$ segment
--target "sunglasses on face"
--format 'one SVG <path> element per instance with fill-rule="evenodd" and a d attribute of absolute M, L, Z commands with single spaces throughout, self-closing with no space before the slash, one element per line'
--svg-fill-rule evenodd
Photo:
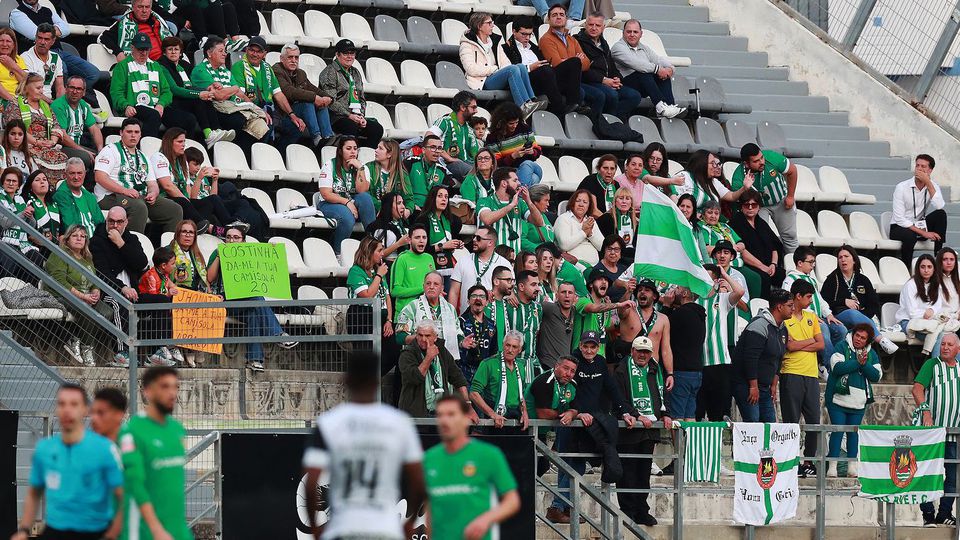
<path fill-rule="evenodd" d="M 745 203 L 741 206 L 744 208 L 755 208 L 759 207 L 759 204 L 755 202 L 747 202 L 749 203 Z"/>

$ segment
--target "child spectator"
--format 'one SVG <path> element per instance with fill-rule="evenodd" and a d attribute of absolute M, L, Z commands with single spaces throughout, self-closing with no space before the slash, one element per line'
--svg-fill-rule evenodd
<path fill-rule="evenodd" d="M 144 303 L 169 303 L 178 292 L 178 288 L 173 282 L 170 276 L 175 266 L 176 258 L 172 248 L 161 246 L 154 251 L 152 259 L 153 267 L 143 274 L 138 284 L 139 302 Z M 145 321 L 148 327 L 152 326 L 154 331 L 148 339 L 156 337 L 163 339 L 169 339 L 172 334 L 172 320 L 170 311 L 152 311 L 147 313 L 152 320 Z M 174 360 L 174 352 L 162 345 L 149 359 L 147 366 L 172 366 L 176 364 Z M 172 350 L 179 352 L 176 348 Z"/>
<path fill-rule="evenodd" d="M 488 122 L 486 118 L 478 115 L 474 115 L 468 120 L 468 124 L 473 131 L 477 140 L 483 142 L 485 141 L 488 128 Z"/>

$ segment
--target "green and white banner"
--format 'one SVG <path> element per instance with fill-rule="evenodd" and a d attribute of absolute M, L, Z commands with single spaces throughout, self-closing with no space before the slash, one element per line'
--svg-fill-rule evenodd
<path fill-rule="evenodd" d="M 723 433 L 727 426 L 727 422 L 683 422 L 679 425 L 685 431 L 684 476 L 684 482 L 719 482 L 720 476 Z"/>
<path fill-rule="evenodd" d="M 647 184 L 644 188 L 642 207 L 639 220 L 635 258 L 634 275 L 669 284 L 686 287 L 701 296 L 707 295 L 714 284 L 702 266 L 702 257 L 697 243 L 693 236 L 692 227 L 673 201 L 659 190 Z"/>
<path fill-rule="evenodd" d="M 753 525 L 766 525 L 790 519 L 796 515 L 799 493 L 797 474 L 800 434 L 799 424 L 765 423 L 735 423 L 733 427 L 733 453 L 735 465 L 734 519 L 738 522 Z"/>
<path fill-rule="evenodd" d="M 946 433 L 943 427 L 860 426 L 859 431 L 859 478 L 861 485 L 859 496 L 897 504 L 918 504 L 941 498 L 944 492 L 944 454 Z"/>

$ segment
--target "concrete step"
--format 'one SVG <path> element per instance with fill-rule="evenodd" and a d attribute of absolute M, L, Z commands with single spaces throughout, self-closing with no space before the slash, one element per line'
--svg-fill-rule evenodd
<path fill-rule="evenodd" d="M 809 139 L 821 138 L 825 140 L 850 140 L 865 141 L 869 140 L 869 130 L 864 127 L 842 126 L 817 126 L 794 124 L 779 124 L 788 138 Z"/>
<path fill-rule="evenodd" d="M 818 96 L 780 96 L 737 94 L 727 93 L 727 98 L 734 103 L 751 105 L 754 111 L 772 111 L 814 113 L 829 113 L 829 102 L 826 97 Z"/>
<path fill-rule="evenodd" d="M 670 19 L 661 15 L 659 9 L 650 16 L 655 16 L 656 20 L 643 20 L 643 26 L 652 30 L 659 34 L 669 33 L 682 34 L 693 36 L 698 35 L 712 35 L 727 36 L 730 34 L 729 25 L 723 22 L 693 22 Z M 635 18 L 639 12 L 633 13 Z"/>
<path fill-rule="evenodd" d="M 844 172 L 852 189 L 859 192 L 870 193 L 865 186 L 879 185 L 888 186 L 891 195 L 894 187 L 897 183 L 909 177 L 910 173 L 908 170 L 900 170 L 876 169 L 872 168 L 847 168 L 843 169 Z M 883 199 L 890 200 L 890 195 L 882 197 L 877 193 L 878 201 Z"/>
<path fill-rule="evenodd" d="M 625 11 L 632 12 L 637 9 L 651 6 L 655 6 L 659 7 L 664 6 L 689 7 L 690 5 L 689 0 L 630 0 L 623 2 L 618 2 L 616 8 L 620 11 Z"/>
<path fill-rule="evenodd" d="M 643 26 L 653 28 L 659 35 L 660 31 L 655 29 L 653 23 L 648 21 L 647 19 L 655 18 L 659 21 L 687 22 L 706 23 L 709 21 L 709 10 L 705 7 L 696 6 L 652 5 L 643 6 L 641 5 L 629 9 L 632 16 L 642 21 Z"/>
<path fill-rule="evenodd" d="M 845 171 L 848 169 L 861 168 L 884 169 L 902 171 L 906 172 L 911 163 L 910 159 L 902 158 L 857 157 L 845 156 L 829 156 L 827 157 L 818 157 L 802 159 L 798 159 L 796 163 L 801 163 L 812 168 L 817 168 L 823 165 L 831 165 Z"/>
<path fill-rule="evenodd" d="M 786 68 L 744 67 L 725 66 L 725 67 L 702 65 L 694 65 L 687 67 L 683 67 L 677 68 L 676 73 L 683 76 L 692 77 L 704 76 L 709 77 L 731 79 L 768 80 L 784 81 L 788 80 L 789 72 Z"/>
<path fill-rule="evenodd" d="M 770 95 L 795 96 L 809 96 L 808 87 L 805 82 L 788 81 L 772 80 L 774 81 L 728 78 L 724 79 L 718 79 L 725 92 L 729 94 L 747 94 Z"/>
<path fill-rule="evenodd" d="M 783 124 L 792 124 L 818 126 L 823 125 L 848 127 L 849 116 L 846 112 L 835 111 L 820 113 L 762 110 L 754 109 L 750 114 L 720 114 L 720 120 L 735 119 L 756 123 L 760 121 L 768 121 Z"/>
<path fill-rule="evenodd" d="M 728 51 L 743 52 L 747 51 L 748 40 L 742 37 L 728 36 L 710 36 L 704 35 L 693 38 L 687 35 L 677 34 L 658 34 L 660 37 L 668 53 L 673 54 L 672 49 L 693 48 L 704 50 Z"/>
<path fill-rule="evenodd" d="M 885 141 L 865 141 L 831 140 L 825 138 L 815 139 L 798 139 L 788 135 L 788 145 L 812 150 L 815 156 L 866 156 L 889 157 L 890 153 L 889 143 Z"/>
<path fill-rule="evenodd" d="M 768 60 L 766 53 L 744 51 L 740 52 L 720 50 L 707 50 L 696 47 L 696 43 L 691 40 L 686 47 L 669 49 L 669 54 L 673 56 L 683 56 L 691 58 L 693 64 L 715 66 L 752 67 L 767 68 Z"/>

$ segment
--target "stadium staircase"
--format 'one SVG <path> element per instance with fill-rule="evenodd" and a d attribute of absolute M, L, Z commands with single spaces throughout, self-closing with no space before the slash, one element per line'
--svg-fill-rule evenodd
<path fill-rule="evenodd" d="M 714 77 L 719 80 L 730 102 L 752 106 L 751 113 L 721 114 L 719 120 L 740 120 L 755 124 L 765 121 L 777 123 L 782 127 L 789 145 L 813 151 L 816 157 L 794 160 L 816 171 L 821 165 L 830 165 L 843 170 L 854 192 L 876 195 L 877 203 L 871 206 L 856 208 L 874 216 L 879 223 L 881 213 L 890 210 L 892 194 L 896 183 L 909 177 L 912 166 L 912 156 L 891 156 L 888 142 L 870 139 L 867 127 L 850 126 L 847 112 L 832 110 L 827 97 L 811 95 L 805 81 L 792 79 L 789 69 L 769 65 L 766 53 L 747 51 L 748 36 L 734 36 L 725 22 L 711 22 L 709 8 L 691 5 L 685 0 L 618 0 L 615 9 L 628 11 L 647 28 L 656 32 L 671 56 L 690 57 L 691 66 L 677 68 L 677 73 L 690 77 Z M 960 232 L 960 223 L 951 219 L 947 237 L 955 242 Z M 949 215 L 957 215 L 960 203 L 948 203 L 946 210 Z M 944 197 L 949 201 L 949 191 L 945 189 Z M 850 69 L 858 69 L 851 62 Z"/>

